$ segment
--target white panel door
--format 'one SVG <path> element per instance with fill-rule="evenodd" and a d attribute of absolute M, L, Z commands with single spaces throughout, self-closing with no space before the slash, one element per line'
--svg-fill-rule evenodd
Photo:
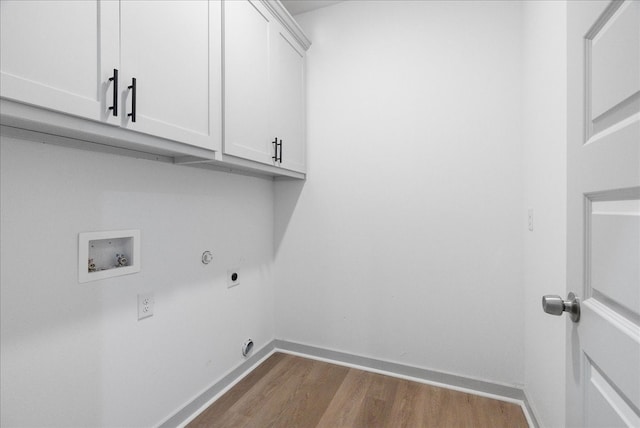
<path fill-rule="evenodd" d="M 640 2 L 635 0 L 615 2 L 593 1 L 567 1 L 568 31 L 568 277 L 567 290 L 582 296 L 580 321 L 574 324 L 569 321 L 567 367 L 567 426 L 586 427 L 640 427 Z"/>
<path fill-rule="evenodd" d="M 225 89 L 224 102 L 225 127 L 224 134 L 224 153 L 268 164 L 273 163 L 274 147 L 272 141 L 276 137 L 269 134 L 269 109 L 274 108 L 278 100 L 269 98 L 269 42 L 272 17 L 258 1 L 235 0 L 224 2 L 224 85 Z"/>
<path fill-rule="evenodd" d="M 130 129 L 205 148 L 217 149 L 220 139 L 217 134 L 221 132 L 217 119 L 220 115 L 220 109 L 216 104 L 220 98 L 221 5 L 218 1 L 188 0 L 123 0 L 120 7 L 122 78 L 126 113 L 123 125 Z M 133 91 L 128 88 L 136 78 L 136 119 L 135 124 L 128 114 L 132 113 Z"/>
<path fill-rule="evenodd" d="M 117 120 L 109 109 L 113 102 L 113 82 L 108 81 L 114 70 L 119 68 L 118 3 L 113 1 L 90 0 L 76 1 L 61 1 L 1 0 L 0 8 L 0 95 L 5 98 L 94 120 L 117 124 Z"/>
<path fill-rule="evenodd" d="M 274 24 L 272 28 L 270 55 L 270 84 L 271 94 L 270 99 L 274 101 L 270 110 L 270 128 L 272 134 L 282 141 L 278 155 L 278 163 L 281 167 L 300 172 L 306 172 L 305 133 L 305 96 L 304 61 L 305 53 L 280 24 Z"/>

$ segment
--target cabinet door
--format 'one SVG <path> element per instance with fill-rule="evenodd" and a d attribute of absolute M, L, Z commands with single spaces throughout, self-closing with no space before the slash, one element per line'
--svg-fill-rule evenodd
<path fill-rule="evenodd" d="M 0 95 L 5 98 L 94 120 L 118 123 L 108 108 L 113 102 L 113 83 L 109 81 L 114 68 L 119 68 L 118 61 L 119 38 L 118 29 L 118 2 L 93 0 L 75 1 L 21 1 L 1 0 L 0 5 Z"/>
<path fill-rule="evenodd" d="M 268 117 L 268 110 L 274 107 L 278 100 L 269 98 L 269 35 L 272 18 L 261 3 L 245 0 L 224 1 L 225 32 L 224 39 L 224 79 L 225 83 L 224 106 L 225 124 L 224 153 L 264 163 L 273 163 L 273 146 L 271 141 L 276 137 L 269 134 Z"/>
<path fill-rule="evenodd" d="M 219 149 L 221 135 L 220 117 L 221 67 L 221 6 L 219 1 L 204 1 L 128 0 L 120 2 L 121 50 L 123 93 L 126 113 L 123 118 L 123 126 L 141 132 L 209 149 Z M 127 89 L 136 78 L 136 121 L 127 115 L 132 112 L 133 90 Z"/>
<path fill-rule="evenodd" d="M 281 159 L 280 166 L 294 171 L 305 172 L 306 159 L 305 144 L 305 89 L 304 50 L 295 42 L 284 28 L 279 24 L 273 26 L 270 54 L 270 86 L 271 94 L 270 98 L 273 102 L 273 106 L 270 110 L 270 126 L 272 134 L 276 135 L 282 142 L 280 155 Z"/>

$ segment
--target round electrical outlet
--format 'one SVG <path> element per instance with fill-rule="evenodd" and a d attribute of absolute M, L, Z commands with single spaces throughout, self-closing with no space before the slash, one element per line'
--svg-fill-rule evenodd
<path fill-rule="evenodd" d="M 252 339 L 249 339 L 243 343 L 242 350 L 242 355 L 245 357 L 247 357 L 252 350 L 254 344 Z"/>
<path fill-rule="evenodd" d="M 240 271 L 238 267 L 234 267 L 227 270 L 227 288 L 231 288 L 236 286 L 240 284 Z"/>
<path fill-rule="evenodd" d="M 203 264 L 208 264 L 213 260 L 213 256 L 211 252 L 209 251 L 204 251 L 202 255 L 202 259 L 201 259 Z"/>

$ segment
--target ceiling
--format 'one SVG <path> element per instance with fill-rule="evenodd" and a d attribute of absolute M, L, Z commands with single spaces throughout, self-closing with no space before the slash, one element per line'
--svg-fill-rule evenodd
<path fill-rule="evenodd" d="M 291 15 L 296 15 L 314 10 L 328 6 L 338 3 L 343 0 L 281 0 L 281 2 L 287 9 Z"/>

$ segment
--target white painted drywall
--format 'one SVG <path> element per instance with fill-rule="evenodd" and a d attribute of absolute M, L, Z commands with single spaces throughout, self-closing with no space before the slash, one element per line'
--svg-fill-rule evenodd
<path fill-rule="evenodd" d="M 516 2 L 361 1 L 341 3 L 295 17 L 314 42 L 308 53 L 308 140 L 309 172 L 306 184 L 288 181 L 276 183 L 276 332 L 282 339 L 510 385 L 522 385 L 524 378 L 522 255 L 524 229 L 522 223 L 521 71 L 521 4 Z"/>
<path fill-rule="evenodd" d="M 563 426 L 565 418 L 565 325 L 570 322 L 568 317 L 556 317 L 543 313 L 540 298 L 545 294 L 564 294 L 566 275 L 566 95 L 566 1 L 530 1 L 524 3 L 523 18 L 523 113 L 524 205 L 522 209 L 523 229 L 527 228 L 527 210 L 534 209 L 534 231 L 526 231 L 524 240 L 525 390 L 541 427 Z"/>
<path fill-rule="evenodd" d="M 58 147 L 3 137 L 1 141 L 1 383 L 1 426 L 95 427 L 100 426 L 155 426 L 242 362 L 241 344 L 251 336 L 259 349 L 274 338 L 272 277 L 273 243 L 273 181 Z M 141 229 L 141 273 L 82 284 L 78 284 L 78 232 L 121 229 Z M 137 293 L 148 291 L 155 293 L 155 316 L 137 321 Z M 241 266 L 241 285 L 226 289 L 226 268 Z M 202 251 L 211 249 L 215 260 L 208 266 L 201 264 Z"/>
<path fill-rule="evenodd" d="M 281 0 L 281 1 L 290 14 L 295 16 L 296 15 L 332 5 L 343 0 Z"/>

